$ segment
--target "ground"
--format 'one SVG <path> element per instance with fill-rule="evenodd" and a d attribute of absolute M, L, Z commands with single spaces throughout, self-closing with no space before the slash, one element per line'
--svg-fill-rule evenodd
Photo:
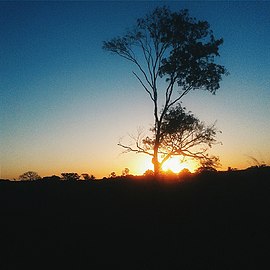
<path fill-rule="evenodd" d="M 208 173 L 170 184 L 153 180 L 139 181 L 128 179 L 81 182 L 41 181 L 16 183 L 5 181 L 0 182 L 1 244 L 0 270 L 24 268 L 47 269 L 103 269 L 109 267 L 115 267 L 123 269 L 260 269 L 268 269 L 270 252 L 269 246 L 270 234 L 270 179 L 269 169 L 239 172 L 221 173 Z"/>

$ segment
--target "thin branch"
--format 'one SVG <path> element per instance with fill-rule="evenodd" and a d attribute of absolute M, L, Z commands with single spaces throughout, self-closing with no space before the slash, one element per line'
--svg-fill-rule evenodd
<path fill-rule="evenodd" d="M 142 41 L 143 40 L 139 40 L 140 45 L 142 49 L 145 60 L 147 64 L 148 71 L 151 79 L 152 86 L 154 85 L 154 81 L 153 74 L 151 69 L 151 65 L 150 60 L 151 60 L 150 53 L 147 47 L 148 47 L 147 37 L 145 41 L 146 44 L 144 45 Z"/>
<path fill-rule="evenodd" d="M 168 105 L 168 109 L 169 108 L 177 102 L 184 96 L 192 89 L 192 86 L 189 86 L 182 94 Z"/>
<path fill-rule="evenodd" d="M 121 57 L 122 57 L 132 62 L 133 62 L 136 60 L 133 58 L 132 57 L 130 54 L 127 54 L 121 53 L 117 51 L 112 51 L 115 53 Z"/>
<path fill-rule="evenodd" d="M 146 73 L 136 59 L 134 59 L 134 62 L 139 69 L 143 75 L 146 81 L 151 88 L 153 88 L 153 86 L 149 80 L 149 79 Z"/>
<path fill-rule="evenodd" d="M 124 152 L 131 152 L 140 153 L 147 154 L 151 156 L 152 156 L 154 155 L 142 149 L 141 147 L 137 149 L 135 149 L 129 146 L 124 145 L 120 143 L 117 144 L 117 145 L 127 150 Z"/>
<path fill-rule="evenodd" d="M 172 155 L 172 153 L 168 153 L 165 157 L 166 158 L 162 158 L 164 159 L 160 162 L 160 166 L 162 166 Z"/>
<path fill-rule="evenodd" d="M 145 85 L 137 74 L 133 71 L 132 73 L 134 74 L 141 84 L 145 90 L 149 95 L 152 101 L 154 102 L 155 101 L 152 94 Z"/>

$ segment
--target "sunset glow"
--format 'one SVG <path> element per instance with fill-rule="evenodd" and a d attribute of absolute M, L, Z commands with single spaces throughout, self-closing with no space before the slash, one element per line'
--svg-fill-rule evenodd
<path fill-rule="evenodd" d="M 154 168 L 152 162 L 152 158 L 149 156 L 142 156 L 140 157 L 142 158 L 138 159 L 135 170 L 136 170 L 135 174 L 139 175 L 143 175 L 147 170 L 153 170 Z"/>
<path fill-rule="evenodd" d="M 192 172 L 195 170 L 195 164 L 191 161 L 182 161 L 180 157 L 172 157 L 172 158 L 165 162 L 162 167 L 162 170 L 167 171 L 171 171 L 175 173 L 179 173 L 180 172 L 184 169 L 187 169 Z"/>
<path fill-rule="evenodd" d="M 140 70 L 133 68 L 132 63 L 111 54 L 102 49 L 103 42 L 125 33 L 125 29 L 135 26 L 138 18 L 143 18 L 162 3 L 154 1 L 108 1 L 1 1 L 0 32 L 3 41 L 0 45 L 1 57 L 1 90 L 0 121 L 1 137 L 0 150 L 1 156 L 0 179 L 17 179 L 26 171 L 35 171 L 42 177 L 69 172 L 93 174 L 97 179 L 102 179 L 114 172 L 120 176 L 126 167 L 132 175 L 142 175 L 148 170 L 153 170 L 152 156 L 132 153 L 122 155 L 123 149 L 117 145 L 121 139 L 129 145 L 130 134 L 136 136 L 138 130 L 144 130 L 146 136 L 153 136 L 150 130 L 155 124 L 153 101 L 133 72 L 140 76 Z M 169 1 L 168 7 L 174 12 L 184 9 L 189 10 L 190 15 L 198 20 L 208 21 L 217 39 L 222 38 L 224 42 L 218 62 L 229 70 L 229 75 L 223 78 L 215 96 L 208 91 L 192 91 L 181 99 L 184 107 L 207 125 L 217 124 L 217 141 L 222 143 L 214 146 L 212 154 L 219 157 L 221 165 L 218 169 L 223 171 L 232 168 L 242 169 L 259 164 L 270 164 L 270 145 L 269 141 L 270 127 L 269 55 L 270 39 L 269 1 L 245 1 L 245 3 L 230 1 Z M 178 173 L 185 167 L 193 173 L 200 164 L 188 159 L 181 163 L 181 157 L 174 157 L 165 163 L 161 170 Z M 159 98 L 157 103 L 160 109 L 164 106 L 167 84 L 164 77 L 158 78 Z M 176 96 L 182 88 L 177 86 L 174 91 Z M 160 155 L 159 162 L 163 161 Z"/>
<path fill-rule="evenodd" d="M 177 173 L 181 172 L 183 169 L 187 169 L 191 172 L 194 172 L 198 166 L 198 164 L 193 160 L 184 160 L 183 162 L 183 158 L 178 156 L 175 156 L 168 160 L 163 164 L 162 169 L 164 172 L 169 171 L 173 171 L 171 172 Z M 132 168 L 132 172 L 137 175 L 142 175 L 148 170 L 152 170 L 152 172 L 154 168 L 151 160 L 152 160 L 150 156 L 142 156 L 136 160 L 136 165 Z"/>

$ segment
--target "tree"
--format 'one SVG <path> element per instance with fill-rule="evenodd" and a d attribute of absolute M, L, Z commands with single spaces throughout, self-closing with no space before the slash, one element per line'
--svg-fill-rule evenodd
<path fill-rule="evenodd" d="M 28 171 L 19 176 L 19 180 L 24 181 L 32 181 L 41 179 L 41 178 L 38 174 L 38 173 L 32 171 Z"/>
<path fill-rule="evenodd" d="M 92 175 L 90 175 L 86 173 L 84 173 L 83 175 L 82 173 L 82 178 L 83 176 L 84 180 L 94 180 L 97 178 L 95 176 L 91 174 Z"/>
<path fill-rule="evenodd" d="M 122 172 L 122 176 L 129 176 L 130 175 L 130 171 L 129 168 L 125 168 Z"/>
<path fill-rule="evenodd" d="M 214 159 L 215 158 L 211 159 L 208 159 L 204 160 L 201 162 L 201 166 L 195 171 L 198 173 L 202 173 L 217 172 L 216 166 L 217 168 L 218 164 L 218 159 Z"/>
<path fill-rule="evenodd" d="M 161 166 L 159 159 L 162 152 L 160 149 L 164 144 L 164 122 L 166 122 L 166 116 L 181 100 L 186 95 L 192 90 L 203 89 L 215 94 L 217 89 L 220 87 L 219 83 L 223 75 L 227 73 L 226 69 L 222 66 L 214 62 L 216 56 L 219 56 L 219 46 L 223 43 L 223 39 L 216 39 L 210 29 L 209 23 L 205 21 L 199 21 L 189 16 L 188 10 L 182 10 L 178 12 L 172 12 L 166 7 L 158 7 L 144 18 L 138 19 L 134 28 L 121 37 L 117 37 L 103 43 L 103 49 L 111 52 L 133 63 L 137 69 L 133 73 L 150 98 L 153 103 L 154 111 L 154 126 L 152 130 L 154 135 L 150 145 L 152 149 L 147 151 L 136 144 L 134 148 L 120 144 L 119 145 L 130 151 L 148 154 L 152 156 L 155 174 L 159 174 Z M 162 106 L 158 105 L 163 98 Z M 162 92 L 164 96 L 161 97 Z"/>
<path fill-rule="evenodd" d="M 196 173 L 200 174 L 207 173 L 215 173 L 218 171 L 214 168 L 212 167 L 208 167 L 203 166 L 199 167 L 196 171 Z"/>
<path fill-rule="evenodd" d="M 79 175 L 76 173 L 61 173 L 61 175 L 63 178 L 63 180 L 70 181 L 76 181 L 80 179 L 80 175 Z"/>
<path fill-rule="evenodd" d="M 150 176 L 154 176 L 154 172 L 152 170 L 148 169 L 144 172 L 144 176 L 149 177 Z"/>
<path fill-rule="evenodd" d="M 114 171 L 110 173 L 109 177 L 112 178 L 116 178 L 117 176 L 115 172 Z"/>

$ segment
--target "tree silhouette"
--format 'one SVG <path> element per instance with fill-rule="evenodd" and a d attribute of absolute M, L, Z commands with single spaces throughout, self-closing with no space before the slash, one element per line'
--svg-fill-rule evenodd
<path fill-rule="evenodd" d="M 61 173 L 61 175 L 63 178 L 63 180 L 72 181 L 76 181 L 80 179 L 80 175 L 79 175 L 76 173 Z"/>
<path fill-rule="evenodd" d="M 148 169 L 144 172 L 144 176 L 148 176 L 147 177 L 155 175 L 154 174 L 154 172 L 152 170 Z"/>
<path fill-rule="evenodd" d="M 122 170 L 122 176 L 129 176 L 130 175 L 130 171 L 129 168 L 124 168 L 126 169 Z"/>
<path fill-rule="evenodd" d="M 134 28 L 121 37 L 117 37 L 103 43 L 103 49 L 120 56 L 133 63 L 137 69 L 133 73 L 154 104 L 154 125 L 153 132 L 155 137 L 151 140 L 152 152 L 147 151 L 147 154 L 152 154 L 155 174 L 159 173 L 161 166 L 159 159 L 159 155 L 163 140 L 163 130 L 165 117 L 170 110 L 186 95 L 192 90 L 203 89 L 215 94 L 216 90 L 220 87 L 219 83 L 223 74 L 227 73 L 226 69 L 221 65 L 214 63 L 215 57 L 219 55 L 219 46 L 223 43 L 223 39 L 215 39 L 208 22 L 204 21 L 199 21 L 189 16 L 188 10 L 182 10 L 178 12 L 172 12 L 166 7 L 157 7 L 153 12 L 138 20 Z M 137 145 L 137 149 L 130 148 L 131 151 L 142 153 L 146 152 Z M 161 107 L 159 104 L 163 97 L 164 102 Z M 118 144 L 127 149 L 124 144 Z M 160 97 L 161 93 L 165 96 Z"/>
<path fill-rule="evenodd" d="M 32 171 L 28 171 L 19 176 L 19 180 L 24 181 L 32 181 L 41 179 L 41 178 L 38 174 L 38 173 Z"/>
<path fill-rule="evenodd" d="M 160 129 L 160 135 L 158 152 L 161 160 L 159 164 L 162 166 L 171 157 L 180 155 L 184 157 L 194 158 L 199 160 L 203 166 L 210 166 L 214 167 L 218 165 L 219 161 L 217 157 L 208 155 L 207 152 L 210 147 L 218 142 L 215 139 L 217 131 L 215 125 L 207 126 L 192 114 L 190 112 L 186 112 L 184 108 L 179 104 L 170 108 L 164 116 Z M 141 138 L 141 136 L 136 137 L 136 143 L 135 141 L 136 148 L 119 144 L 129 152 L 143 153 L 152 155 L 155 145 L 156 136 L 155 135 L 155 129 L 152 129 L 153 135 L 152 137 Z"/>
<path fill-rule="evenodd" d="M 88 173 L 83 173 L 82 176 L 84 179 L 85 180 L 95 180 L 96 178 L 93 174 L 89 175 Z"/>
<path fill-rule="evenodd" d="M 116 178 L 117 176 L 115 172 L 114 171 L 110 173 L 109 177 L 112 178 Z"/>
<path fill-rule="evenodd" d="M 218 164 L 218 159 L 212 158 L 214 159 L 208 159 L 204 160 L 201 162 L 201 166 L 195 171 L 198 173 L 213 172 L 217 172 L 216 168 Z"/>

